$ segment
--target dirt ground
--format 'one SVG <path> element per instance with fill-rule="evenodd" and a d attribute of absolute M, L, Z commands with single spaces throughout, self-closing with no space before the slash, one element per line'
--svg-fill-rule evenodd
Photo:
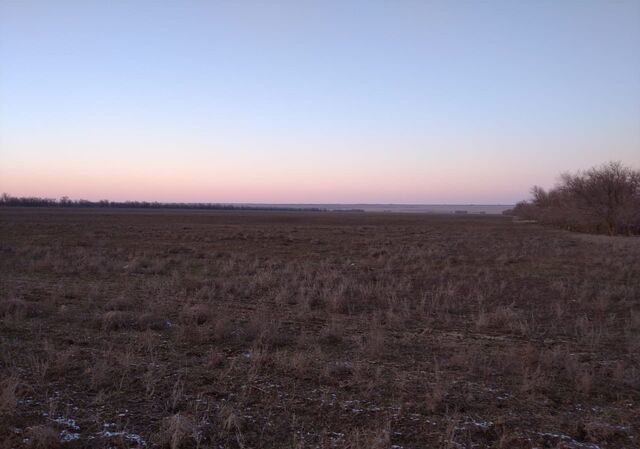
<path fill-rule="evenodd" d="M 640 448 L 640 238 L 586 237 L 497 216 L 349 213 L 14 209 L 0 209 L 0 448 L 124 448 L 143 447 L 194 448 Z"/>

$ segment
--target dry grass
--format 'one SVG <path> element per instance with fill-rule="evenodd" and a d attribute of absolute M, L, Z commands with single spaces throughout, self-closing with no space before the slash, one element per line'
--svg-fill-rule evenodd
<path fill-rule="evenodd" d="M 19 382 L 17 378 L 13 377 L 9 377 L 0 383 L 0 415 L 12 415 L 16 409 L 17 405 L 17 389 Z"/>
<path fill-rule="evenodd" d="M 640 240 L 576 235 L 494 217 L 337 213 L 206 212 L 3 209 L 0 218 L 0 448 L 34 447 L 299 448 L 422 448 L 635 448 L 640 436 Z"/>

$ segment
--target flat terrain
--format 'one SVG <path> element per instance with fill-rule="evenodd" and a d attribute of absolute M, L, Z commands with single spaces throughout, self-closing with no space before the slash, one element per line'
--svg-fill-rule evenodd
<path fill-rule="evenodd" d="M 0 448 L 36 447 L 307 448 L 640 448 L 640 239 L 578 235 L 515 222 L 500 216 L 445 216 L 410 214 L 4 209 L 0 212 Z"/>

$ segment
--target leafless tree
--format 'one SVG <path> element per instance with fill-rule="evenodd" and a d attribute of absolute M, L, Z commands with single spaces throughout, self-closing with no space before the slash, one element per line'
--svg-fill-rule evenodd
<path fill-rule="evenodd" d="M 587 232 L 604 232 L 610 235 L 640 233 L 640 171 L 625 167 L 621 162 L 610 162 L 601 166 L 573 174 L 567 173 L 561 175 L 559 185 L 548 191 L 536 186 L 532 190 L 532 201 L 518 204 L 511 213 L 526 218 L 572 230 Z"/>

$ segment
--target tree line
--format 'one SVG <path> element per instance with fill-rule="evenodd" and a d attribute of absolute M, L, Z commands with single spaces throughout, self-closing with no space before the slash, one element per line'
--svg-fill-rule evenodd
<path fill-rule="evenodd" d="M 610 162 L 603 165 L 575 173 L 566 173 L 561 175 L 559 182 L 554 188 L 547 190 L 537 186 L 532 187 L 532 200 L 517 203 L 513 209 L 507 210 L 505 214 L 559 227 L 573 231 L 614 235 L 624 234 L 625 235 L 640 234 L 640 171 L 625 166 L 620 162 Z"/>
<path fill-rule="evenodd" d="M 91 201 L 82 199 L 76 200 L 72 200 L 65 196 L 58 199 L 35 197 L 14 197 L 4 192 L 0 197 L 0 207 L 44 207 L 67 208 L 127 208 L 150 209 L 191 209 L 214 210 L 239 210 L 276 211 L 308 211 L 319 212 L 327 210 L 316 207 L 299 207 L 279 206 L 257 205 L 244 205 L 212 203 L 172 203 L 137 201 L 111 201 L 107 200 Z"/>

